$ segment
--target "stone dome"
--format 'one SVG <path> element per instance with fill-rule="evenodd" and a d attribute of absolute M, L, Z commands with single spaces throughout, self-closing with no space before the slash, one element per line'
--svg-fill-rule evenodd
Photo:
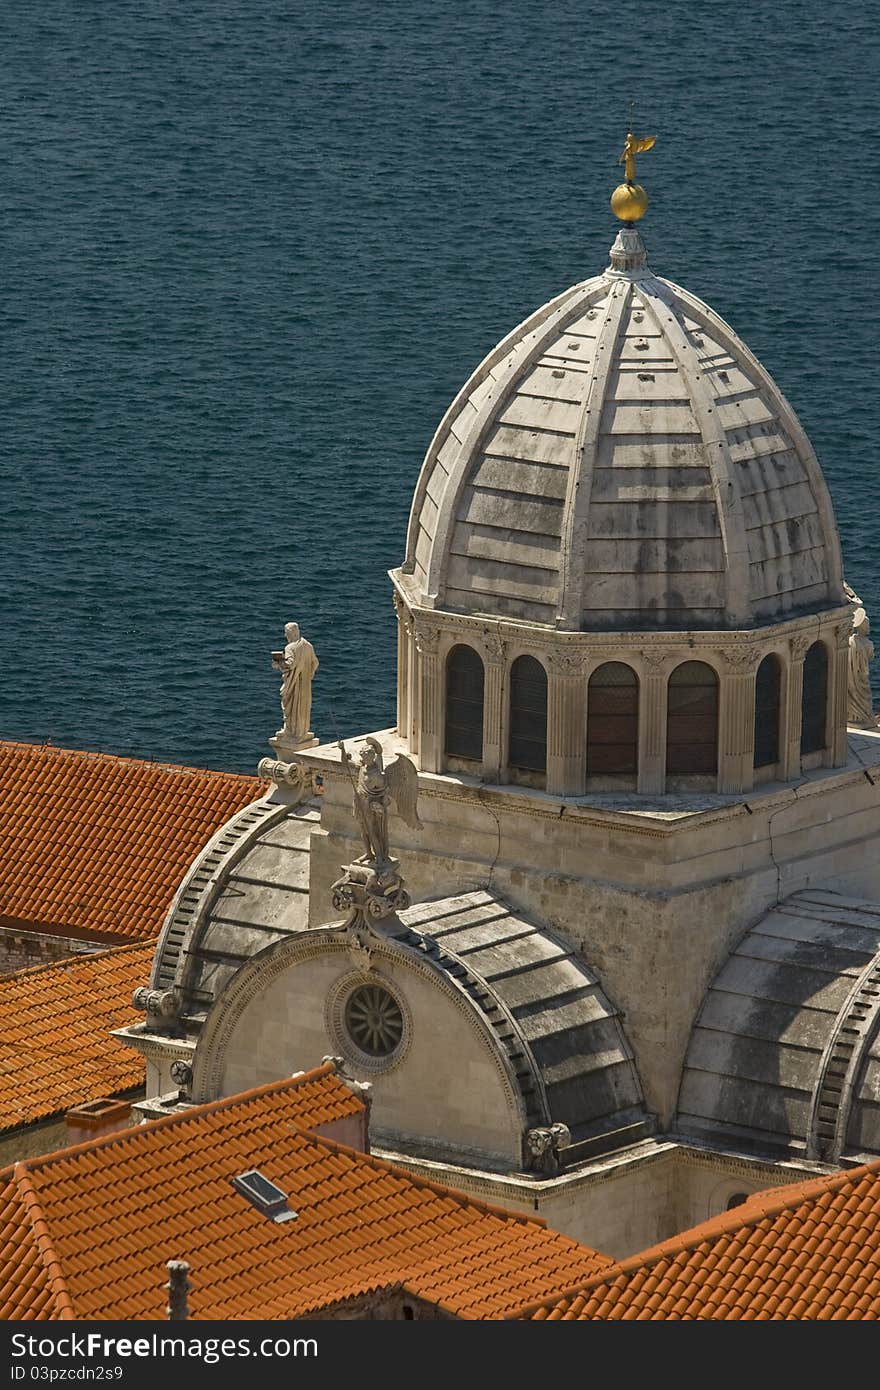
<path fill-rule="evenodd" d="M 394 576 L 409 605 L 584 631 L 748 629 L 837 606 L 844 602 L 839 541 L 829 495 L 812 448 L 793 411 L 764 368 L 724 321 L 698 298 L 648 270 L 641 236 L 632 228 L 620 231 L 606 272 L 568 289 L 527 318 L 485 358 L 450 406 L 428 450 L 414 498 L 404 565 Z"/>

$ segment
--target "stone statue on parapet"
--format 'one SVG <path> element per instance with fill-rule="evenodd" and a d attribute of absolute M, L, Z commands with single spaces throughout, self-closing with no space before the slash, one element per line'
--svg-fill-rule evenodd
<path fill-rule="evenodd" d="M 269 742 L 280 753 L 289 754 L 298 749 L 315 745 L 317 741 L 309 726 L 311 717 L 312 681 L 319 664 L 312 646 L 301 634 L 298 623 L 290 622 L 285 625 L 286 644 L 283 650 L 272 652 L 272 665 L 282 675 L 280 699 L 284 725 Z"/>
<path fill-rule="evenodd" d="M 422 829 L 417 813 L 418 773 L 409 758 L 399 754 L 386 768 L 382 747 L 378 740 L 369 737 L 359 751 L 357 765 L 341 740 L 339 746 L 342 762 L 352 786 L 354 813 L 360 829 L 365 853 L 344 869 L 344 876 L 333 885 L 333 906 L 376 918 L 387 916 L 408 906 L 409 900 L 399 870 L 399 862 L 390 856 L 388 832 L 389 807 L 393 801 L 403 821 L 412 829 Z"/>
<path fill-rule="evenodd" d="M 364 841 L 365 853 L 358 862 L 381 864 L 388 861 L 388 807 L 393 799 L 401 817 L 410 828 L 422 829 L 417 814 L 418 776 L 412 761 L 400 754 L 385 768 L 381 744 L 375 738 L 368 738 L 359 753 L 359 765 L 354 782 L 354 809 Z M 351 772 L 353 760 L 341 740 L 339 745 L 343 761 Z"/>
<path fill-rule="evenodd" d="M 870 639 L 870 623 L 862 601 L 849 585 L 845 583 L 846 594 L 853 608 L 853 627 L 849 639 L 847 695 L 847 722 L 851 725 L 874 728 L 877 724 L 877 717 L 874 713 L 870 680 L 870 663 L 874 656 L 874 646 Z"/>

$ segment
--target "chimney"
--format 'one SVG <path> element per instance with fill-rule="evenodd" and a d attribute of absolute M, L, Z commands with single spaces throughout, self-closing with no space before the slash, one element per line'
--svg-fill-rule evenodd
<path fill-rule="evenodd" d="M 129 1127 L 132 1123 L 131 1104 L 127 1101 L 110 1098 L 99 1098 L 71 1108 L 66 1112 L 67 1141 L 69 1145 L 85 1142 Z"/>
<path fill-rule="evenodd" d="M 165 1263 L 169 1276 L 169 1282 L 164 1286 L 169 1294 L 168 1304 L 166 1309 L 167 1319 L 171 1321 L 184 1321 L 189 1319 L 188 1296 L 190 1285 L 188 1277 L 190 1266 L 186 1261 L 170 1260 Z"/>

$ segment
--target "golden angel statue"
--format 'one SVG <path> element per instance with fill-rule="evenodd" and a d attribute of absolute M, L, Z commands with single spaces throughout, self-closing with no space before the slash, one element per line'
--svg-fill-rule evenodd
<path fill-rule="evenodd" d="M 634 183 L 636 178 L 635 155 L 646 151 L 652 148 L 656 141 L 656 136 L 635 137 L 630 130 L 626 136 L 624 148 L 617 163 L 623 163 L 625 167 L 625 178 L 627 183 Z"/>
<path fill-rule="evenodd" d="M 381 744 L 374 738 L 368 738 L 359 753 L 359 765 L 352 779 L 354 795 L 354 812 L 359 824 L 366 852 L 356 863 L 376 865 L 378 869 L 391 863 L 388 842 L 388 808 L 393 800 L 402 819 L 411 829 L 421 829 L 422 825 L 417 816 L 418 774 L 409 758 L 401 754 L 385 767 Z M 343 762 L 351 777 L 354 761 L 340 740 L 339 745 Z"/>

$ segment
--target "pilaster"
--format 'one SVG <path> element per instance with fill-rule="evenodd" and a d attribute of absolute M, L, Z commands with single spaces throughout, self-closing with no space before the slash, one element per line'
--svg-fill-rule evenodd
<path fill-rule="evenodd" d="M 787 733 L 786 745 L 783 749 L 783 760 L 782 779 L 786 781 L 794 780 L 800 775 L 801 767 L 800 745 L 802 725 L 803 673 L 805 655 L 811 644 L 812 638 L 802 633 L 788 639 L 791 655 L 787 685 L 786 729 Z"/>
<path fill-rule="evenodd" d="M 724 670 L 720 685 L 718 790 L 722 793 L 733 793 L 751 789 L 754 781 L 754 731 L 757 654 L 753 649 L 743 648 L 723 653 Z"/>
<path fill-rule="evenodd" d="M 831 723 L 828 740 L 832 767 L 845 766 L 848 756 L 847 729 L 848 703 L 849 639 L 852 626 L 851 622 L 838 624 L 834 631 L 835 641 L 832 646 L 832 669 L 830 675 L 829 703 Z"/>
<path fill-rule="evenodd" d="M 665 739 L 667 696 L 667 655 L 660 651 L 645 651 L 643 655 L 643 674 L 639 691 L 640 713 L 640 731 L 638 792 L 651 794 L 662 793 L 665 785 Z"/>
<path fill-rule="evenodd" d="M 586 727 L 586 684 L 583 659 L 579 653 L 557 653 L 547 653 L 546 659 L 549 670 L 548 691 L 547 766 L 547 792 L 560 795 L 582 795 L 585 787 Z"/>
<path fill-rule="evenodd" d="M 506 644 L 496 632 L 489 631 L 484 634 L 482 645 L 485 678 L 484 683 L 483 761 L 482 776 L 488 782 L 499 782 L 504 761 L 503 750 L 503 698 Z"/>
<path fill-rule="evenodd" d="M 418 754 L 419 766 L 422 771 L 438 773 L 441 769 L 443 738 L 443 664 L 439 654 L 439 629 L 419 621 L 415 629 L 415 643 L 418 654 L 420 707 L 419 748 Z"/>
<path fill-rule="evenodd" d="M 412 630 L 412 620 L 408 610 L 400 595 L 394 592 L 393 599 L 398 621 L 397 640 L 397 728 L 400 736 L 410 743 L 411 735 L 411 707 L 410 653 Z"/>

